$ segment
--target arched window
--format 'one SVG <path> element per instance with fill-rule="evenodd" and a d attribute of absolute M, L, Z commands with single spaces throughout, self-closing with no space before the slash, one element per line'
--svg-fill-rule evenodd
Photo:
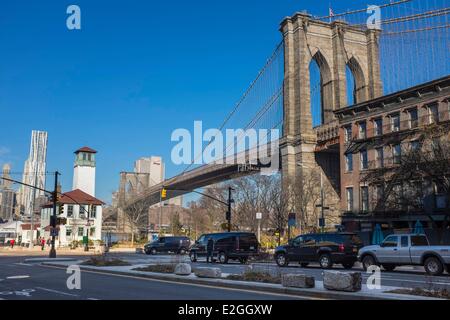
<path fill-rule="evenodd" d="M 351 106 L 353 105 L 357 102 L 356 91 L 356 86 L 355 79 L 351 70 L 348 64 L 346 66 L 346 84 L 347 102 L 347 106 Z"/>
<path fill-rule="evenodd" d="M 310 103 L 313 127 L 321 125 L 327 121 L 329 121 L 332 116 L 332 95 L 333 95 L 331 83 L 331 72 L 328 64 L 325 58 L 320 51 L 317 51 L 312 58 L 309 66 L 310 80 Z"/>
<path fill-rule="evenodd" d="M 353 57 L 349 59 L 349 60 L 346 66 L 346 82 L 347 98 L 348 106 L 359 103 L 367 99 L 366 92 L 366 84 L 363 72 L 357 60 Z"/>
<path fill-rule="evenodd" d="M 319 126 L 324 123 L 323 105 L 323 101 L 322 86 L 323 82 L 319 67 L 316 61 L 313 59 L 310 64 L 309 68 L 310 74 L 310 99 L 311 107 L 312 121 L 313 127 Z"/>

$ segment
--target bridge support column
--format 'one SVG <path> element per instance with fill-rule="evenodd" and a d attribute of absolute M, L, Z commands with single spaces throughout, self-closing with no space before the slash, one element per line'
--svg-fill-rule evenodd
<path fill-rule="evenodd" d="M 322 173 L 325 192 L 325 205 L 332 210 L 326 212 L 327 228 L 339 223 L 339 179 L 339 154 L 337 148 L 317 151 L 317 135 L 312 123 L 310 75 L 310 64 L 314 60 L 319 67 L 321 79 L 321 110 L 323 125 L 331 124 L 335 119 L 333 111 L 347 106 L 347 89 L 346 66 L 351 70 L 355 83 L 354 95 L 357 103 L 383 94 L 380 76 L 378 45 L 378 30 L 362 30 L 340 21 L 329 23 L 312 19 L 310 15 L 303 13 L 298 13 L 282 22 L 280 30 L 283 35 L 285 56 L 284 63 L 285 74 L 284 83 L 284 119 L 283 136 L 280 144 L 283 181 L 283 187 L 289 196 L 295 191 L 299 194 L 314 193 L 309 195 L 309 204 L 300 208 L 297 200 L 291 198 L 289 205 L 301 218 L 309 221 L 300 221 L 305 225 L 318 226 L 318 211 L 315 206 L 321 190 L 312 183 Z M 308 186 L 314 190 L 303 190 Z"/>

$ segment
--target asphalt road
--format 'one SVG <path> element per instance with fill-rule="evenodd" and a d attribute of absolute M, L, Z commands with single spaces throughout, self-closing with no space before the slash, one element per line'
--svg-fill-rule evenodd
<path fill-rule="evenodd" d="M 68 290 L 66 283 L 69 276 L 64 269 L 45 267 L 38 264 L 23 263 L 24 257 L 0 257 L 0 299 L 9 300 L 31 300 L 35 299 L 44 300 L 54 299 L 59 300 L 168 300 L 276 300 L 299 299 L 299 297 L 277 294 L 266 294 L 259 292 L 221 288 L 216 288 L 211 286 L 184 284 L 132 277 L 100 274 L 94 272 L 82 271 L 81 278 L 81 290 Z"/>
<path fill-rule="evenodd" d="M 433 289 L 444 288 L 450 291 L 450 276 L 447 272 L 441 276 L 435 277 L 427 275 L 422 267 L 400 267 L 392 272 L 381 271 L 381 285 L 386 286 L 413 288 Z M 300 267 L 298 263 L 291 263 L 287 268 L 280 268 L 274 263 L 261 263 L 257 265 L 264 271 L 278 273 L 303 273 L 314 276 L 316 280 L 323 280 L 323 271 L 318 264 L 312 264 L 305 268 Z M 146 263 L 169 262 L 177 262 L 180 258 L 174 255 L 159 255 L 155 256 L 131 253 L 129 254 L 113 254 L 113 256 L 142 264 Z M 223 273 L 240 274 L 246 270 L 246 266 L 235 262 L 231 262 L 225 265 L 216 263 L 212 265 L 215 267 L 220 267 Z M 359 271 L 363 272 L 363 279 L 367 279 L 370 275 L 365 273 L 360 266 L 356 265 L 351 271 Z M 192 264 L 193 268 L 207 265 L 203 260 Z M 334 265 L 333 270 L 348 272 L 348 270 L 344 270 L 340 265 Z M 189 261 L 188 257 L 184 255 L 184 261 Z"/>

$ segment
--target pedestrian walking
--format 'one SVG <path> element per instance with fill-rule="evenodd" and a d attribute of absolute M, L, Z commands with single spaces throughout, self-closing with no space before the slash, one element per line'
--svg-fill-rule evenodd
<path fill-rule="evenodd" d="M 213 241 L 212 237 L 209 237 L 207 244 L 207 263 L 213 262 L 213 257 L 214 243 L 214 239 Z"/>
<path fill-rule="evenodd" d="M 11 239 L 13 240 L 10 240 L 11 249 L 13 249 L 15 244 L 15 239 Z"/>
<path fill-rule="evenodd" d="M 47 241 L 47 246 L 50 247 L 51 243 L 51 238 L 48 238 Z"/>
<path fill-rule="evenodd" d="M 45 245 L 45 240 L 43 237 L 41 240 L 41 249 L 43 252 Z"/>

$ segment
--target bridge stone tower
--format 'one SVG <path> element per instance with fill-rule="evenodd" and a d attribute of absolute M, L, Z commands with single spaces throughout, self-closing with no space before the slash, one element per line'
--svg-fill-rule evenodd
<path fill-rule="evenodd" d="M 347 106 L 347 92 L 346 65 L 351 71 L 354 78 L 354 99 L 356 103 L 382 96 L 382 85 L 380 75 L 378 39 L 380 31 L 373 29 L 363 29 L 352 26 L 340 21 L 329 23 L 312 19 L 309 14 L 298 13 L 291 17 L 287 17 L 281 24 L 280 30 L 283 35 L 284 43 L 285 65 L 284 94 L 284 118 L 283 137 L 281 141 L 282 168 L 283 178 L 289 178 L 289 184 L 302 182 L 306 175 L 308 170 L 322 170 L 324 178 L 324 184 L 333 186 L 325 196 L 327 206 L 334 207 L 330 202 L 337 202 L 339 198 L 339 157 L 336 148 L 317 152 L 318 132 L 321 128 L 334 126 L 338 135 L 337 124 L 333 111 Z M 323 124 L 317 128 L 313 128 L 312 122 L 310 76 L 309 66 L 313 60 L 318 64 L 321 77 L 321 99 Z"/>

